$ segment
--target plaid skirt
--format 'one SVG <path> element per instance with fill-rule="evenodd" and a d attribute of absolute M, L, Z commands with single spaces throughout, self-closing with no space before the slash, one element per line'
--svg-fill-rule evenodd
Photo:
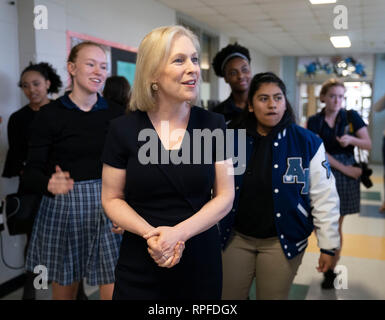
<path fill-rule="evenodd" d="M 336 186 L 337 190 L 340 200 L 340 214 L 341 216 L 349 214 L 360 213 L 360 181 L 347 176 L 343 174 L 339 171 L 333 168 L 332 169 L 333 174 L 336 180 Z M 340 154 L 333 155 L 333 157 L 340 162 L 346 165 L 353 165 L 355 162 L 354 155 Z"/>
<path fill-rule="evenodd" d="M 51 197 L 43 196 L 33 229 L 26 260 L 26 269 L 33 272 L 36 265 L 44 265 L 47 269 L 48 279 L 63 285 L 68 285 L 86 278 L 87 283 L 91 286 L 105 284 L 114 283 L 114 270 L 118 258 L 121 240 L 121 235 L 114 234 L 111 230 L 112 224 L 103 211 L 101 204 L 101 179 L 75 182 L 74 187 L 68 194 Z"/>

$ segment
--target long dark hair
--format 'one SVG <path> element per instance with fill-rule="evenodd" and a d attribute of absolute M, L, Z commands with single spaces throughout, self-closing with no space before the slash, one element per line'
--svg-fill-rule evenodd
<path fill-rule="evenodd" d="M 130 91 L 130 85 L 126 78 L 122 76 L 112 76 L 107 78 L 103 92 L 103 96 L 108 100 L 111 100 L 116 103 L 121 105 L 126 108 L 128 106 Z"/>
<path fill-rule="evenodd" d="M 295 123 L 295 115 L 291 105 L 287 98 L 286 87 L 283 81 L 277 76 L 271 72 L 267 72 L 263 73 L 259 73 L 254 76 L 251 81 L 248 94 L 248 104 L 252 105 L 253 98 L 255 94 L 263 84 L 269 83 L 273 83 L 277 85 L 281 90 L 284 96 L 286 105 L 286 110 L 284 116 L 289 117 L 291 121 Z M 231 126 L 232 128 L 239 127 L 244 128 L 248 125 L 257 125 L 257 121 L 253 112 L 249 112 L 247 106 L 237 119 L 232 122 Z"/>
<path fill-rule="evenodd" d="M 50 82 L 50 86 L 47 91 L 49 93 L 58 93 L 62 85 L 62 82 L 59 75 L 58 75 L 56 71 L 52 66 L 52 65 L 46 62 L 41 62 L 37 64 L 33 64 L 32 61 L 22 72 L 20 76 L 20 80 L 18 84 L 19 87 L 23 86 L 22 85 L 21 81 L 22 77 L 26 72 L 33 71 L 40 73 L 44 78 L 45 80 L 49 80 Z"/>

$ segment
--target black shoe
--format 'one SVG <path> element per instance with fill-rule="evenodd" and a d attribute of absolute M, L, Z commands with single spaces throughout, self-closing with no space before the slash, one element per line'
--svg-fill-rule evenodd
<path fill-rule="evenodd" d="M 27 272 L 26 274 L 26 278 L 23 291 L 22 300 L 35 300 L 36 298 L 36 294 L 35 289 L 33 283 L 35 275 L 35 274 L 31 272 Z"/>
<path fill-rule="evenodd" d="M 78 288 L 77 297 L 76 295 L 76 300 L 88 300 L 87 294 L 86 296 L 84 289 L 83 282 L 84 281 L 80 281 Z"/>
<path fill-rule="evenodd" d="M 334 289 L 334 281 L 337 275 L 335 274 L 333 270 L 329 269 L 328 271 L 324 273 L 324 279 L 322 283 L 321 284 L 322 289 Z"/>

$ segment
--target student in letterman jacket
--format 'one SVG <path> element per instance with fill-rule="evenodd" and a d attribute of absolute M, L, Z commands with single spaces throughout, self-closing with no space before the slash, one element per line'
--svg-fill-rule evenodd
<path fill-rule="evenodd" d="M 232 124 L 229 128 L 246 129 L 246 163 L 235 163 L 235 198 L 232 210 L 219 224 L 223 253 L 223 299 L 247 299 L 253 278 L 256 278 L 256 299 L 287 299 L 291 285 L 301 262 L 311 233 L 315 229 L 319 247 L 321 251 L 317 271 L 324 272 L 333 262 L 334 251 L 341 245 L 338 230 L 339 208 L 339 198 L 336 190 L 335 181 L 325 154 L 324 146 L 321 139 L 311 132 L 295 124 L 292 109 L 286 98 L 286 89 L 282 80 L 272 73 L 262 73 L 254 76 L 249 91 L 249 105 L 238 123 Z M 235 151 L 242 152 L 242 130 L 235 130 Z M 237 174 L 237 168 L 245 168 L 244 174 Z"/>

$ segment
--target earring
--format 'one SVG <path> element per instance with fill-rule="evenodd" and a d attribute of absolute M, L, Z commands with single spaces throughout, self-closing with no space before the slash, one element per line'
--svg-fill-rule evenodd
<path fill-rule="evenodd" d="M 153 91 L 158 91 L 159 88 L 157 84 L 156 83 L 152 83 L 151 88 Z"/>

